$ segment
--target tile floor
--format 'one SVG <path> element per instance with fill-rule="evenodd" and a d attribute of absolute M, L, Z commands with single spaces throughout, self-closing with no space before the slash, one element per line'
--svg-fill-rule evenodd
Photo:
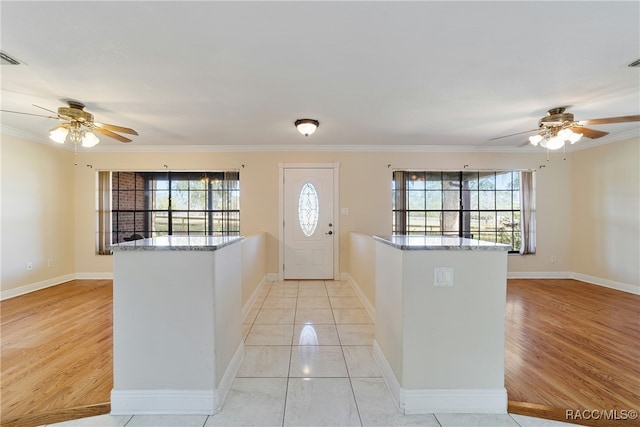
<path fill-rule="evenodd" d="M 150 426 L 154 427 L 275 426 L 431 426 L 445 427 L 506 426 L 514 427 L 576 426 L 518 415 L 452 414 L 403 415 L 394 406 L 372 355 L 374 328 L 373 322 L 350 284 L 345 281 L 287 281 L 267 283 L 261 291 L 243 326 L 243 336 L 245 340 L 245 356 L 220 413 L 212 416 L 189 415 L 177 416 L 146 415 L 124 416 L 105 415 L 55 424 L 51 426 L 114 427 Z"/>

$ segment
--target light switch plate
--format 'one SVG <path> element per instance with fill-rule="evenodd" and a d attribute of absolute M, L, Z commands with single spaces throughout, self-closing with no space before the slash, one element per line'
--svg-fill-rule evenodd
<path fill-rule="evenodd" d="M 434 267 L 434 287 L 449 287 L 453 286 L 454 282 L 454 269 L 451 267 Z"/>

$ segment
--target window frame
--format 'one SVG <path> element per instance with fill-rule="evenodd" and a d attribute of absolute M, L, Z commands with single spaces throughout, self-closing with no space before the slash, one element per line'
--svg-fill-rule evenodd
<path fill-rule="evenodd" d="M 520 170 L 465 170 L 461 171 L 407 170 L 395 169 L 392 174 L 392 235 L 450 235 L 509 244 L 513 246 L 509 253 L 518 253 L 522 244 L 522 208 L 520 198 Z M 481 222 L 483 216 L 495 217 L 493 229 L 483 229 Z M 509 181 L 510 188 L 504 185 L 497 185 L 499 179 L 510 173 Z M 481 179 L 492 178 L 493 185 L 489 184 L 488 188 L 480 188 Z M 422 229 L 411 222 L 411 218 L 419 218 L 423 215 Z M 482 195 L 488 196 L 484 198 L 493 202 L 493 207 L 489 208 L 481 203 Z M 439 217 L 439 225 L 430 227 L 428 218 Z M 509 193 L 510 208 L 500 205 L 498 201 L 503 201 Z M 471 202 L 471 197 L 474 193 L 477 197 L 475 204 Z M 472 228 L 472 219 L 475 215 L 477 226 Z M 499 218 L 510 218 L 507 223 L 502 223 Z M 473 189 L 469 186 L 469 182 L 477 182 Z M 436 197 L 428 196 L 439 194 L 439 203 Z M 411 184 L 420 181 L 425 183 L 417 185 Z M 438 175 L 439 179 L 431 179 Z M 447 225 L 447 215 L 450 220 Z M 492 239 L 486 238 L 492 234 Z M 455 223 L 451 222 L 455 217 Z"/>
<path fill-rule="evenodd" d="M 209 171 L 163 171 L 159 172 L 115 170 L 109 171 L 111 184 L 109 188 L 111 205 L 105 215 L 109 215 L 111 223 L 109 240 L 111 245 L 141 238 L 155 237 L 165 235 L 184 235 L 215 236 L 240 235 L 240 181 L 239 170 Z M 166 226 L 158 228 L 157 218 L 166 218 Z M 126 176 L 127 183 L 123 184 L 121 178 Z M 183 229 L 179 224 L 178 218 L 182 218 Z M 162 202 L 158 206 L 158 196 Z"/>

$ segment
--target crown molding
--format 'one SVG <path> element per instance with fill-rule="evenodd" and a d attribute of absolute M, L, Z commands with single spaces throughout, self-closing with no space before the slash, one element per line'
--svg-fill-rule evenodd
<path fill-rule="evenodd" d="M 402 145 L 330 145 L 323 146 L 311 145 L 186 145 L 156 145 L 140 146 L 128 145 L 124 147 L 108 146 L 98 146 L 82 151 L 109 152 L 225 152 L 458 152 L 462 153 L 473 152 L 500 152 L 523 153 L 540 150 L 531 150 L 526 147 L 482 147 L 460 146 Z"/>
<path fill-rule="evenodd" d="M 625 132 L 618 133 L 612 136 L 606 137 L 604 141 L 600 139 L 591 141 L 586 144 L 581 144 L 579 142 L 571 146 L 567 151 L 580 151 L 612 143 L 629 140 L 636 139 L 640 139 L 640 130 L 636 129 L 632 129 Z"/>
<path fill-rule="evenodd" d="M 149 145 L 123 144 L 117 145 L 103 144 L 90 148 L 86 148 L 72 144 L 54 145 L 46 138 L 6 126 L 0 126 L 1 133 L 73 152 L 120 153 L 128 152 L 155 153 L 179 153 L 234 152 L 385 152 L 428 153 L 500 153 L 527 154 L 544 152 L 544 149 L 527 145 L 518 147 L 482 146 L 406 145 L 314 145 L 310 144 L 298 145 Z M 597 140 L 566 146 L 566 152 L 579 151 L 620 141 L 640 138 L 639 130 L 632 130 L 607 137 L 603 140 Z"/>

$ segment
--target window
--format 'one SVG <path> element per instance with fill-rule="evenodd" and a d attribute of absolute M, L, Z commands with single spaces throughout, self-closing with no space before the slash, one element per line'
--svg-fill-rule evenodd
<path fill-rule="evenodd" d="M 311 237 L 317 228 L 319 217 L 319 203 L 317 192 L 312 183 L 307 182 L 304 185 L 299 196 L 298 209 L 298 217 L 300 226 L 303 232 L 307 237 Z"/>
<path fill-rule="evenodd" d="M 411 235 L 450 235 L 508 244 L 512 245 L 514 253 L 519 251 L 522 243 L 521 221 L 520 171 L 481 171 L 443 172 L 421 171 L 393 171 L 393 233 Z"/>
<path fill-rule="evenodd" d="M 207 236 L 236 235 L 240 233 L 239 214 L 239 171 L 217 172 L 133 172 L 115 171 L 113 172 L 99 172 L 98 206 L 99 224 L 99 236 L 111 241 L 101 243 L 99 238 L 98 253 L 109 253 L 105 246 L 131 240 L 167 235 L 198 235 Z M 105 197 L 106 192 L 110 192 L 111 197 Z M 110 181 L 105 175 L 110 174 Z"/>

